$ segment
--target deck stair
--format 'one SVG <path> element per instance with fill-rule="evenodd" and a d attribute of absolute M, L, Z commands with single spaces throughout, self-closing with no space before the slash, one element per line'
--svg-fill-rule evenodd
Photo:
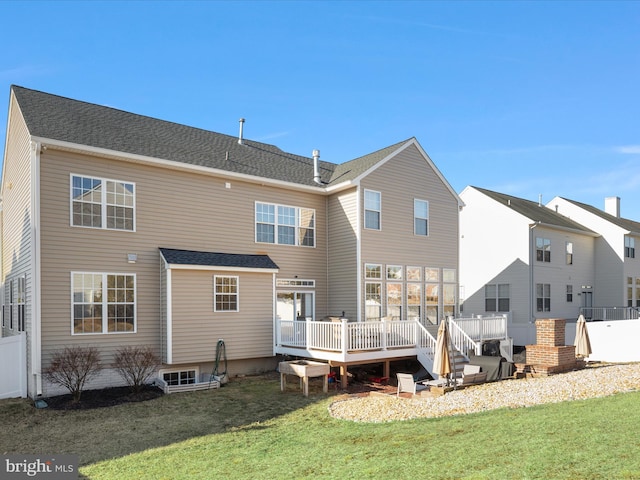
<path fill-rule="evenodd" d="M 422 331 L 423 337 L 423 341 L 417 355 L 418 360 L 430 375 L 434 378 L 438 376 L 433 369 L 433 362 L 435 350 L 435 345 L 437 338 L 438 325 L 423 325 Z M 461 351 L 457 349 L 455 345 L 451 345 L 450 354 L 451 361 L 454 372 L 452 372 L 452 377 L 458 378 L 462 376 L 464 365 L 469 363 L 468 359 Z"/>

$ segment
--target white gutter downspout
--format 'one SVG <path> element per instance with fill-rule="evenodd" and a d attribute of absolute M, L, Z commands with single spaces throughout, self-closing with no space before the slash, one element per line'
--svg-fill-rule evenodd
<path fill-rule="evenodd" d="M 40 164 L 41 146 L 40 142 L 31 141 L 31 160 L 30 164 L 31 174 L 31 205 L 32 209 L 31 234 L 32 239 L 30 256 L 32 260 L 31 271 L 32 280 L 31 295 L 32 306 L 31 319 L 31 339 L 29 346 L 31 350 L 30 374 L 35 382 L 35 396 L 42 395 L 42 363 L 41 316 L 41 271 L 40 206 Z"/>
<path fill-rule="evenodd" d="M 277 356 L 277 347 L 279 343 L 278 341 L 280 336 L 279 331 L 280 326 L 277 317 L 277 310 L 276 291 L 277 280 L 276 278 L 277 274 L 273 272 L 272 277 L 272 307 L 273 329 L 273 356 Z"/>
<path fill-rule="evenodd" d="M 166 364 L 172 364 L 172 274 L 171 270 L 165 260 L 166 284 L 166 358 Z"/>
<path fill-rule="evenodd" d="M 356 190 L 356 205 L 357 211 L 356 220 L 356 250 L 357 272 L 357 279 L 356 283 L 357 293 L 357 320 L 358 322 L 366 320 L 361 318 L 361 307 L 365 300 L 362 293 L 362 270 L 363 270 L 361 262 L 361 228 L 362 224 L 361 199 L 362 192 L 360 183 L 358 182 Z"/>
<path fill-rule="evenodd" d="M 534 269 L 535 261 L 534 248 L 535 244 L 534 239 L 534 229 L 539 225 L 539 221 L 538 223 L 529 224 L 529 274 L 530 290 L 529 288 L 530 296 L 530 318 L 529 323 L 535 323 L 534 305 L 536 292 L 535 293 L 534 274 Z"/>

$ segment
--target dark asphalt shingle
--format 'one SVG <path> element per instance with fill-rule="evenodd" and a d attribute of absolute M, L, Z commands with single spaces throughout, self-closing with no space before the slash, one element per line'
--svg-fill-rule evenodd
<path fill-rule="evenodd" d="M 172 161 L 258 177 L 309 186 L 318 186 L 313 179 L 313 159 L 285 152 L 275 146 L 246 139 L 239 145 L 237 137 L 214 132 L 131 113 L 113 108 L 80 101 L 12 85 L 11 89 L 15 95 L 31 135 L 48 139 Z M 405 142 L 397 144 L 340 165 L 324 161 L 318 162 L 322 180 L 330 184 L 354 179 Z"/>
<path fill-rule="evenodd" d="M 183 265 L 206 266 L 263 269 L 278 269 L 279 267 L 271 259 L 268 255 L 232 254 L 226 253 L 206 252 L 174 249 L 160 248 L 161 254 L 168 264 Z"/>
<path fill-rule="evenodd" d="M 559 227 L 568 228 L 593 234 L 594 232 L 582 225 L 559 213 L 536 202 L 500 193 L 477 187 L 471 187 L 482 193 L 508 208 L 524 216 L 534 222 L 538 222 Z"/>

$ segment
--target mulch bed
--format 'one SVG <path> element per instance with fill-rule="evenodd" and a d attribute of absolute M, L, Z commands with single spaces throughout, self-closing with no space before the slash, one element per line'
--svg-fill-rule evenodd
<path fill-rule="evenodd" d="M 139 393 L 133 393 L 129 387 L 117 387 L 94 390 L 87 390 L 83 391 L 79 402 L 74 402 L 71 394 L 63 395 L 47 398 L 45 400 L 49 408 L 57 410 L 74 410 L 91 409 L 119 405 L 125 403 L 138 402 L 150 400 L 157 398 L 163 395 L 163 391 L 156 387 L 145 385 Z"/>

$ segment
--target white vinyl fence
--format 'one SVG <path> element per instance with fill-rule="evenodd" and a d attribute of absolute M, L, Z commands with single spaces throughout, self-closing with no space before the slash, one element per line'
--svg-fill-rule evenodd
<path fill-rule="evenodd" d="M 0 399 L 21 397 L 25 398 L 27 396 L 26 369 L 26 334 L 22 331 L 20 334 L 8 337 L 0 338 Z"/>

